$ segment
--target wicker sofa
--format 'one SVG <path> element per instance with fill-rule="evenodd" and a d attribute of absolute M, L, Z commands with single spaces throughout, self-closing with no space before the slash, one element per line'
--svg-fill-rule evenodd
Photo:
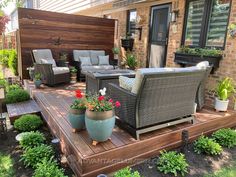
<path fill-rule="evenodd" d="M 117 121 L 117 125 L 127 130 L 137 139 L 139 139 L 139 135 L 141 134 L 172 125 L 180 123 L 194 120 L 193 115 L 195 111 L 195 100 L 197 91 L 202 80 L 205 75 L 206 70 L 195 67 L 192 67 L 187 69 L 163 68 L 145 68 L 137 70 L 133 87 L 131 91 L 125 89 L 115 84 L 109 84 L 109 92 L 112 99 L 121 101 L 121 105 L 120 109 L 116 110 L 116 114 L 119 118 Z"/>
<path fill-rule="evenodd" d="M 65 66 L 59 67 L 57 65 L 54 59 L 53 58 L 52 53 L 50 49 L 36 49 L 32 51 L 32 52 L 35 62 L 34 67 L 35 73 L 40 73 L 42 77 L 42 83 L 47 84 L 45 85 L 53 86 L 57 84 L 64 83 L 69 83 L 70 81 L 70 72 L 69 68 Z"/>

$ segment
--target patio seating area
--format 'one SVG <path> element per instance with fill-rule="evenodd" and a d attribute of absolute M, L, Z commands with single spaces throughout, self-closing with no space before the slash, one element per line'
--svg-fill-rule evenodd
<path fill-rule="evenodd" d="M 78 83 L 75 85 L 65 85 L 57 87 L 49 87 L 45 86 L 40 89 L 35 89 L 33 83 L 25 79 L 24 84 L 26 88 L 31 94 L 40 107 L 44 118 L 53 134 L 61 140 L 61 149 L 66 156 L 73 171 L 79 176 L 95 176 L 101 173 L 109 173 L 131 164 L 135 164 L 158 154 L 161 149 L 170 149 L 181 145 L 182 139 L 182 133 L 184 130 L 188 131 L 190 140 L 192 141 L 202 134 L 209 134 L 218 129 L 225 127 L 232 127 L 236 126 L 236 113 L 233 111 L 229 111 L 224 113 L 216 112 L 212 107 L 205 106 L 200 112 L 196 113 L 196 121 L 194 124 L 188 123 L 184 123 L 167 127 L 162 129 L 143 134 L 140 136 L 140 140 L 136 140 L 127 132 L 117 127 L 113 131 L 111 139 L 103 143 L 100 143 L 95 146 L 92 145 L 92 141 L 86 131 L 82 131 L 77 133 L 73 133 L 67 118 L 67 114 L 69 109 L 69 105 L 73 102 L 74 95 L 73 90 L 78 89 L 85 90 L 85 83 Z"/>

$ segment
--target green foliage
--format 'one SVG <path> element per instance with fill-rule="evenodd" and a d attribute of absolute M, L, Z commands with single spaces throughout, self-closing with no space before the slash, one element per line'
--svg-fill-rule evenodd
<path fill-rule="evenodd" d="M 39 128 L 43 123 L 43 122 L 39 116 L 31 114 L 26 114 L 28 115 L 24 115 L 19 118 L 20 119 L 15 120 L 14 124 L 14 128 L 15 128 L 21 132 L 24 132 L 33 131 Z"/>
<path fill-rule="evenodd" d="M 70 72 L 73 73 L 77 73 L 77 69 L 74 67 L 70 67 Z"/>
<path fill-rule="evenodd" d="M 227 129 L 221 129 L 215 132 L 214 132 L 212 136 L 215 141 L 221 145 L 221 146 L 230 148 L 236 146 L 236 131 L 229 128 L 225 128 Z"/>
<path fill-rule="evenodd" d="M 6 95 L 6 103 L 8 104 L 20 102 L 26 101 L 30 100 L 30 96 L 28 92 L 26 90 L 20 89 L 16 89 L 18 90 L 13 90 L 9 91 Z"/>
<path fill-rule="evenodd" d="M 134 171 L 133 173 L 130 167 L 127 167 L 118 171 L 114 174 L 114 177 L 140 177 L 140 175 L 138 171 Z"/>
<path fill-rule="evenodd" d="M 38 146 L 42 144 L 46 141 L 46 139 L 43 134 L 37 131 L 35 132 L 31 131 L 33 132 L 30 132 L 23 136 L 20 142 L 20 146 L 24 149 L 32 148 Z"/>
<path fill-rule="evenodd" d="M 136 59 L 135 55 L 129 52 L 127 52 L 125 60 L 126 60 L 126 62 L 127 66 L 131 69 L 135 69 L 137 67 L 138 63 Z"/>
<path fill-rule="evenodd" d="M 10 50 L 4 49 L 2 50 L 0 50 L 0 63 L 5 67 L 9 67 L 8 62 L 10 55 Z"/>
<path fill-rule="evenodd" d="M 181 53 L 185 54 L 196 55 L 203 57 L 203 56 L 207 56 L 218 57 L 222 56 L 222 50 L 213 49 L 197 48 L 192 48 L 185 46 L 180 47 L 178 50 L 177 48 L 177 53 Z"/>
<path fill-rule="evenodd" d="M 37 80 L 41 80 L 41 74 L 39 73 L 35 73 L 34 78 L 34 80 L 39 81 Z"/>
<path fill-rule="evenodd" d="M 37 164 L 37 167 L 33 175 L 33 177 L 66 177 L 63 170 L 59 168 L 56 162 L 52 160 L 52 157 L 50 160 L 44 159 L 43 158 L 42 162 Z"/>
<path fill-rule="evenodd" d="M 11 155 L 7 155 L 0 153 L 0 177 L 12 177 L 14 176 L 13 161 L 10 156 Z"/>
<path fill-rule="evenodd" d="M 218 96 L 220 100 L 226 101 L 230 96 L 231 94 L 235 93 L 234 85 L 233 80 L 232 78 L 227 77 L 222 80 L 220 81 L 219 82 L 216 89 L 217 96 Z"/>
<path fill-rule="evenodd" d="M 8 83 L 5 79 L 1 78 L 0 81 L 0 85 L 4 87 L 5 88 L 7 88 L 8 84 Z"/>
<path fill-rule="evenodd" d="M 120 53 L 120 49 L 117 47 L 116 47 L 112 48 L 113 55 L 114 54 L 119 54 Z"/>
<path fill-rule="evenodd" d="M 51 146 L 49 146 L 42 144 L 42 145 L 34 147 L 35 148 L 30 148 L 25 151 L 21 157 L 20 161 L 24 161 L 23 162 L 26 167 L 31 167 L 35 168 L 37 167 L 37 163 L 39 163 L 43 162 L 44 158 L 47 162 L 48 161 L 52 158 L 54 154 L 53 150 Z"/>
<path fill-rule="evenodd" d="M 223 150 L 220 144 L 216 143 L 214 140 L 209 138 L 202 135 L 202 136 L 199 137 L 194 143 L 194 151 L 199 154 L 201 153 L 205 153 L 211 155 L 217 155 L 221 154 L 221 153 Z"/>
<path fill-rule="evenodd" d="M 20 85 L 16 84 L 11 85 L 7 86 L 6 90 L 7 92 L 12 91 L 19 90 L 17 89 L 22 89 Z"/>
<path fill-rule="evenodd" d="M 14 74 L 15 75 L 19 74 L 17 72 L 17 54 L 15 50 L 11 50 L 9 55 L 8 64 L 9 67 Z"/>
<path fill-rule="evenodd" d="M 182 153 L 178 153 L 174 151 L 168 151 L 170 152 L 162 151 L 160 156 L 159 161 L 157 164 L 157 169 L 165 174 L 171 173 L 169 174 L 174 174 L 174 176 L 177 176 L 179 172 L 183 177 L 185 173 L 187 173 L 188 164 L 187 163 L 185 157 Z"/>

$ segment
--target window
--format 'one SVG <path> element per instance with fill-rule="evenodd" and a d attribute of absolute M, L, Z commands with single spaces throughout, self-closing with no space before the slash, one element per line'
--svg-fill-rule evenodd
<path fill-rule="evenodd" d="M 188 0 L 186 6 L 185 26 L 184 29 L 182 44 L 188 46 L 205 48 L 203 47 L 209 47 L 224 48 L 225 41 L 227 30 L 228 22 L 230 7 L 230 0 Z"/>
<path fill-rule="evenodd" d="M 127 34 L 128 34 L 132 36 L 135 34 L 135 29 L 134 29 L 136 26 L 136 20 L 137 14 L 136 10 L 129 10 L 127 16 L 127 32 L 126 30 Z"/>

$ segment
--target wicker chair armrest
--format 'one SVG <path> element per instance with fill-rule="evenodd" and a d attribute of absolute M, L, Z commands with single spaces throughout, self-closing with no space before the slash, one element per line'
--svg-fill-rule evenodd
<path fill-rule="evenodd" d="M 135 100 L 137 95 L 133 93 L 128 90 L 124 89 L 117 85 L 112 83 L 109 83 L 108 90 L 109 88 L 109 93 L 114 94 L 120 95 L 119 94 L 132 98 L 135 98 Z"/>
<path fill-rule="evenodd" d="M 54 75 L 52 68 L 52 64 L 34 64 L 35 72 L 36 73 L 38 72 L 39 73 L 43 76 L 41 77 L 47 78 L 49 76 Z"/>

